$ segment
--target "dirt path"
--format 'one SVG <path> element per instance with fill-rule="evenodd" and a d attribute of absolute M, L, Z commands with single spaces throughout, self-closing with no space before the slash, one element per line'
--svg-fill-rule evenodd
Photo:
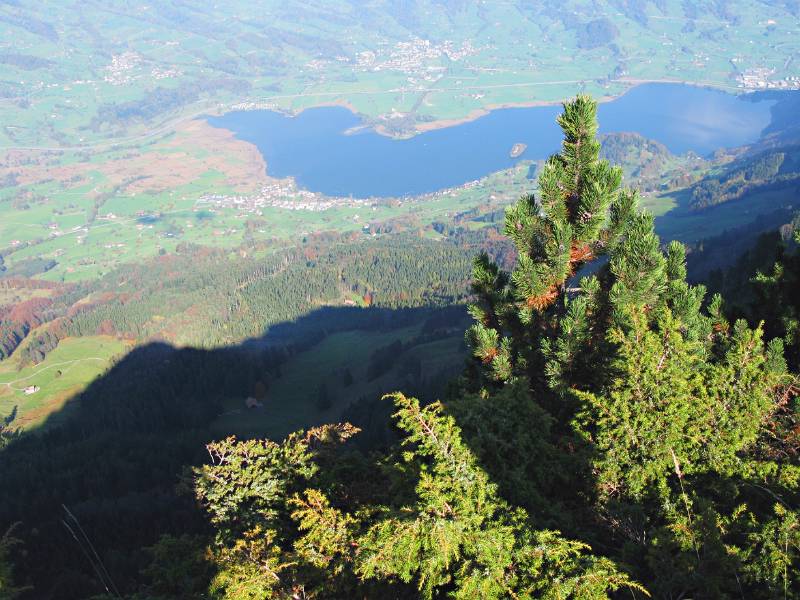
<path fill-rule="evenodd" d="M 14 385 L 20 382 L 27 381 L 45 371 L 62 366 L 69 365 L 71 367 L 78 363 L 88 361 L 106 362 L 106 359 L 98 357 L 89 357 L 85 358 L 77 359 L 65 361 L 44 367 L 29 375 L 9 382 L 0 382 L 0 386 L 5 386 L 16 391 L 22 391 L 21 388 L 14 387 Z"/>

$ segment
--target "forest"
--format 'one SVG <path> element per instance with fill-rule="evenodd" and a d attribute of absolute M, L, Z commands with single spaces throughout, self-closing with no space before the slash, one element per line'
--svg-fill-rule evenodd
<path fill-rule="evenodd" d="M 800 150 L 796 146 L 775 151 L 771 151 L 737 161 L 726 167 L 721 175 L 708 177 L 691 188 L 692 202 L 691 207 L 695 210 L 700 210 L 743 197 L 744 193 L 787 188 L 800 190 Z"/>
<path fill-rule="evenodd" d="M 71 301 L 77 287 L 67 285 L 15 315 L 3 315 L 9 345 L 34 321 L 75 337 L 103 332 L 158 340 L 134 349 L 85 390 L 62 419 L 34 435 L 18 435 L 12 413 L 0 422 L 0 584 L 0 598 L 242 599 L 247 598 L 800 598 L 800 234 L 795 219 L 775 233 L 751 234 L 758 242 L 734 264 L 701 283 L 689 274 L 693 262 L 725 242 L 724 236 L 688 250 L 678 242 L 662 244 L 636 190 L 622 186 L 622 170 L 601 158 L 594 99 L 580 95 L 563 106 L 561 150 L 538 169 L 538 192 L 522 197 L 500 217 L 505 243 L 461 232 L 442 242 L 410 237 L 349 246 L 308 246 L 285 254 L 233 258 L 194 247 L 110 274 L 91 290 L 90 302 Z M 388 370 L 402 374 L 398 385 L 372 397 L 355 398 L 339 418 L 275 438 L 229 435 L 214 428 L 229 396 L 259 396 L 278 384 L 292 357 L 339 331 L 400 331 L 415 325 L 414 335 L 374 346 L 363 373 L 377 382 Z M 463 368 L 447 382 L 414 380 L 427 366 L 408 351 L 460 328 L 466 345 Z M 54 344 L 48 333 L 27 341 L 32 362 Z M 331 389 L 325 384 L 312 401 L 327 418 Z M 336 374 L 340 391 L 356 384 L 352 371 Z M 771 159 L 746 173 L 775 169 Z M 332 298 L 350 300 L 344 307 L 324 306 Z M 460 291 L 471 280 L 469 298 Z"/>
<path fill-rule="evenodd" d="M 49 322 L 50 326 L 22 349 L 27 361 L 40 362 L 62 337 L 110 334 L 132 339 L 157 338 L 200 347 L 213 347 L 262 335 L 271 325 L 296 319 L 318 306 L 345 301 L 355 304 L 394 308 L 421 306 L 443 306 L 465 299 L 470 263 L 464 248 L 484 246 L 481 235 L 460 236 L 453 231 L 452 240 L 441 243 L 413 236 L 398 235 L 373 242 L 355 243 L 308 243 L 300 248 L 253 258 L 230 257 L 226 251 L 184 245 L 177 253 L 151 261 L 124 266 L 99 281 L 63 286 L 52 284 L 54 294 L 49 297 L 29 299 L 0 314 L 0 357 L 9 356 L 35 327 Z M 16 284 L 9 278 L 5 285 L 12 287 Z"/>

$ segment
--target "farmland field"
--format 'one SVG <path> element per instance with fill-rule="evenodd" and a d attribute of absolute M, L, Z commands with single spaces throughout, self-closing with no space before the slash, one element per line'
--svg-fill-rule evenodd
<path fill-rule="evenodd" d="M 581 89 L 598 96 L 617 95 L 634 82 L 664 80 L 702 83 L 736 90 L 743 75 L 763 73 L 765 85 L 794 74 L 792 59 L 798 52 L 798 20 L 788 7 L 751 0 L 733 3 L 664 1 L 658 2 L 504 2 L 472 3 L 417 1 L 400 7 L 384 1 L 368 7 L 346 0 L 313 7 L 300 2 L 267 2 L 257 10 L 240 1 L 190 7 L 178 2 L 163 2 L 120 10 L 96 0 L 85 2 L 43 2 L 30 9 L 5 3 L 0 10 L 1 39 L 15 41 L 3 59 L 2 109 L 7 118 L 0 132 L 0 147 L 62 147 L 106 143 L 169 131 L 174 124 L 193 115 L 240 104 L 261 103 L 292 111 L 325 104 L 345 104 L 395 130 L 385 117 L 408 113 L 413 125 L 464 118 L 490 107 L 559 101 Z"/>
<path fill-rule="evenodd" d="M 29 429 L 43 423 L 51 413 L 59 411 L 59 419 L 63 419 L 68 412 L 68 400 L 81 391 L 87 383 L 105 371 L 113 359 L 127 350 L 129 345 L 112 337 L 98 336 L 62 340 L 57 348 L 49 354 L 46 360 L 38 365 L 19 368 L 19 362 L 12 359 L 0 363 L 0 414 L 8 414 L 15 406 L 18 412 L 17 425 Z M 25 395 L 25 388 L 36 388 L 36 393 Z"/>
<path fill-rule="evenodd" d="M 224 414 L 212 425 L 215 432 L 245 436 L 265 436 L 278 440 L 294 431 L 313 424 L 321 424 L 338 420 L 343 411 L 360 398 L 376 400 L 384 393 L 406 385 L 399 365 L 410 359 L 418 359 L 426 371 L 420 374 L 423 379 L 430 378 L 448 370 L 454 374 L 459 371 L 465 358 L 465 351 L 462 347 L 463 336 L 458 334 L 416 345 L 394 357 L 397 364 L 385 373 L 372 379 L 367 375 L 370 358 L 375 351 L 396 341 L 408 342 L 421 332 L 419 326 L 403 330 L 386 332 L 354 331 L 333 334 L 309 350 L 296 356 L 282 367 L 281 376 L 275 380 L 263 401 L 263 406 L 253 409 L 246 408 L 241 398 L 229 401 Z M 320 386 L 325 386 L 331 406 L 319 407 Z M 342 377 L 345 371 L 349 372 L 354 383 L 345 384 Z"/>
<path fill-rule="evenodd" d="M 303 206 L 303 192 L 292 179 L 275 179 L 256 148 L 224 130 L 208 127 L 203 117 L 236 109 L 268 108 L 293 113 L 320 105 L 345 105 L 379 133 L 401 137 L 475 118 L 496 107 L 556 103 L 583 90 L 601 98 L 615 97 L 643 81 L 685 81 L 735 92 L 800 86 L 795 79 L 800 23 L 789 7 L 750 0 L 736 3 L 626 2 L 494 2 L 477 4 L 420 0 L 400 8 L 381 1 L 370 7 L 348 0 L 312 7 L 300 2 L 263 2 L 257 11 L 239 1 L 210 6 L 168 1 L 121 10 L 96 0 L 79 3 L 49 1 L 28 8 L 6 2 L 0 11 L 0 107 L 0 250 L 8 276 L 31 276 L 60 282 L 93 280 L 124 264 L 172 251 L 181 243 L 234 249 L 253 243 L 278 248 L 297 243 L 309 234 L 327 231 L 345 233 L 386 229 L 385 223 L 411 217 L 423 224 L 452 217 L 486 202 L 506 202 L 530 185 L 521 175 L 531 164 L 490 176 L 478 185 L 407 203 L 385 201 L 359 205 L 340 202 L 328 207 L 324 195 Z M 279 203 L 254 212 L 246 202 L 267 186 Z M 202 201 L 208 195 L 233 199 L 219 207 Z M 672 166 L 693 170 L 683 156 Z M 661 211 L 671 200 L 651 200 Z"/>

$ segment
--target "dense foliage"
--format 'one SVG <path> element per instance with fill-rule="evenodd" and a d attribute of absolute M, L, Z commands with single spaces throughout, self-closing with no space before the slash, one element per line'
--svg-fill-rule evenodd
<path fill-rule="evenodd" d="M 681 169 L 675 169 L 676 157 L 662 144 L 654 140 L 648 139 L 637 133 L 627 132 L 602 134 L 599 139 L 601 143 L 601 157 L 611 163 L 622 167 L 628 180 L 633 181 L 638 188 L 644 191 L 650 191 L 659 189 L 665 185 L 670 188 L 685 186 L 690 180 L 690 176 Z"/>
<path fill-rule="evenodd" d="M 608 553 L 629 565 L 649 590 L 663 597 L 739 595 L 746 588 L 750 598 L 799 591 L 792 567 L 797 568 L 797 444 L 792 379 L 787 372 L 780 338 L 765 344 L 762 328 L 750 329 L 745 321 L 727 322 L 718 296 L 703 310 L 704 288 L 687 285 L 683 246 L 672 242 L 664 254 L 653 231 L 652 218 L 635 210 L 635 194 L 619 189 L 619 174 L 597 159 L 593 103 L 581 98 L 567 106 L 560 122 L 566 134 L 562 154 L 551 159 L 540 177 L 541 199 L 524 198 L 507 215 L 506 231 L 519 249 L 519 263 L 509 275 L 482 256 L 476 260 L 474 289 L 479 300 L 470 308 L 477 323 L 467 332 L 480 365 L 470 383 L 491 401 L 508 386 L 524 382 L 529 398 L 554 421 L 552 443 L 566 453 L 576 476 L 569 487 L 584 499 L 564 498 L 566 524 L 609 540 Z M 591 275 L 576 276 L 587 262 L 601 255 L 608 257 Z"/>
<path fill-rule="evenodd" d="M 304 316 L 320 305 L 358 304 L 391 308 L 446 305 L 466 298 L 470 265 L 466 248 L 480 247 L 484 241 L 480 235 L 460 235 L 456 231 L 444 244 L 407 234 L 344 244 L 337 240 L 320 243 L 309 242 L 297 248 L 255 257 L 232 257 L 225 251 L 182 245 L 177 253 L 134 265 L 126 265 L 96 282 L 65 286 L 26 279 L 0 279 L 0 289 L 30 293 L 40 291 L 48 294 L 0 307 L 0 360 L 6 359 L 19 348 L 20 364 L 40 364 L 64 337 L 113 335 L 139 341 L 156 339 L 202 347 L 215 347 L 262 335 L 269 327 Z M 36 334 L 22 344 L 34 329 Z"/>
<path fill-rule="evenodd" d="M 776 150 L 772 150 L 738 160 L 727 166 L 719 175 L 707 177 L 691 188 L 691 209 L 702 210 L 729 201 L 738 199 L 749 193 L 786 189 L 796 189 L 800 180 L 800 149 L 794 145 Z"/>
<path fill-rule="evenodd" d="M 0 599 L 5 600 L 9 600 L 17 596 L 20 590 L 13 584 L 13 570 L 9 555 L 12 547 L 19 541 L 11 536 L 12 531 L 9 528 L 0 539 Z M 0 451 L 4 448 L 16 438 L 17 438 L 19 433 L 17 429 L 11 428 L 16 414 L 16 408 L 10 415 L 0 417 Z"/>
<path fill-rule="evenodd" d="M 786 348 L 786 357 L 793 370 L 800 368 L 800 249 L 800 216 L 794 222 L 780 232 L 762 237 L 758 246 L 744 258 L 750 258 L 750 268 L 741 268 L 738 274 L 731 269 L 723 276 L 723 281 L 737 293 L 738 302 L 735 308 L 752 322 L 763 322 L 766 333 L 770 336 L 782 339 Z M 736 274 L 740 279 L 742 273 L 749 278 L 746 282 L 737 281 Z"/>
<path fill-rule="evenodd" d="M 797 247 L 800 242 L 800 229 L 796 229 L 793 236 L 794 246 L 793 251 L 788 251 L 785 244 L 779 245 L 780 255 L 770 271 L 759 273 L 755 279 L 756 297 L 751 311 L 754 318 L 758 318 L 765 321 L 767 331 L 773 335 L 783 339 L 787 349 L 787 357 L 794 368 L 800 368 L 800 252 Z"/>
<path fill-rule="evenodd" d="M 621 172 L 599 159 L 594 102 L 583 96 L 567 104 L 559 122 L 566 136 L 562 152 L 548 161 L 540 175 L 540 197 L 526 196 L 507 212 L 505 229 L 519 253 L 512 272 L 504 272 L 483 253 L 474 261 L 475 323 L 467 333 L 476 361 L 445 402 L 424 407 L 400 394 L 393 396 L 401 444 L 370 458 L 337 446 L 357 432 L 348 424 L 292 435 L 283 443 L 228 440 L 208 446 L 213 463 L 195 471 L 192 485 L 216 532 L 209 547 L 214 570 L 209 594 L 226 598 L 263 597 L 604 597 L 620 589 L 663 597 L 795 597 L 800 591 L 796 574 L 800 551 L 795 390 L 779 337 L 765 343 L 762 327 L 751 329 L 745 321 L 727 322 L 719 295 L 704 308 L 705 289 L 687 284 L 684 248 L 675 242 L 662 252 L 651 217 L 636 210 L 637 194 L 620 188 Z"/>
<path fill-rule="evenodd" d="M 320 305 L 336 305 L 352 299 L 387 308 L 447 304 L 465 297 L 470 263 L 462 248 L 453 243 L 440 243 L 413 237 L 398 236 L 373 242 L 308 246 L 258 258 L 231 258 L 226 252 L 188 246 L 181 247 L 177 254 L 136 265 L 124 266 L 96 283 L 85 285 L 80 295 L 72 287 L 53 298 L 36 298 L 17 305 L 5 315 L 0 309 L 0 358 L 10 354 L 36 325 L 58 318 L 60 327 L 42 333 L 25 348 L 25 358 L 36 363 L 57 344 L 57 337 L 111 334 L 138 340 L 156 338 L 204 347 L 235 343 L 249 337 L 262 335 L 269 326 L 301 317 Z"/>
<path fill-rule="evenodd" d="M 16 418 L 17 408 L 15 407 L 10 414 L 0 417 L 0 449 L 2 449 L 19 436 L 19 430 L 12 426 Z"/>
<path fill-rule="evenodd" d="M 800 365 L 800 340 L 798 336 L 798 320 L 800 316 L 800 260 L 800 214 L 796 213 L 788 218 L 780 227 L 749 240 L 737 231 L 739 238 L 750 242 L 750 247 L 726 268 L 715 269 L 708 276 L 708 285 L 731 299 L 727 314 L 745 318 L 754 326 L 762 322 L 767 338 L 780 338 L 784 341 L 786 358 L 791 369 L 796 372 Z M 711 258 L 726 246 L 731 247 L 725 239 L 711 240 L 707 247 Z"/>
<path fill-rule="evenodd" d="M 567 597 L 594 598 L 621 587 L 641 589 L 609 561 L 590 556 L 587 545 L 562 538 L 557 532 L 536 529 L 523 509 L 510 507 L 503 499 L 464 441 L 453 417 L 445 415 L 438 402 L 422 409 L 418 401 L 399 394 L 392 396 L 397 409 L 395 417 L 403 436 L 400 448 L 379 465 L 350 461 L 328 448 L 357 433 L 348 425 L 330 426 L 291 436 L 283 443 L 227 440 L 208 446 L 214 462 L 195 471 L 195 490 L 218 531 L 212 551 L 218 570 L 211 586 L 212 594 L 227 598 L 299 597 L 439 597 L 443 591 L 456 598 L 497 597 Z M 371 477 L 355 486 L 360 471 Z"/>
<path fill-rule="evenodd" d="M 11 600 L 19 596 L 23 589 L 16 586 L 13 579 L 13 567 L 9 557 L 12 547 L 20 543 L 16 538 L 12 537 L 13 526 L 0 537 L 0 600 Z"/>
<path fill-rule="evenodd" d="M 762 320 L 731 319 L 722 298 L 687 282 L 685 249 L 675 242 L 663 249 L 653 229 L 653 218 L 637 208 L 638 193 L 621 188 L 622 172 L 600 159 L 595 102 L 582 95 L 565 106 L 559 122 L 564 132 L 563 148 L 540 169 L 538 196 L 523 196 L 505 215 L 505 232 L 517 254 L 509 271 L 483 252 L 473 261 L 473 324 L 465 334 L 474 357 L 440 402 L 426 403 L 396 392 L 383 401 L 393 407 L 393 433 L 375 436 L 347 422 L 301 430 L 282 441 L 228 438 L 210 443 L 208 430 L 226 390 L 244 394 L 278 376 L 286 351 L 255 345 L 209 351 L 155 345 L 135 351 L 82 395 L 77 417 L 36 438 L 24 437 L 3 450 L 0 474 L 17 492 L 0 489 L 0 524 L 23 515 L 33 519 L 21 529 L 38 562 L 19 566 L 41 597 L 75 598 L 118 586 L 132 598 L 605 598 L 800 598 L 800 444 L 796 368 L 800 269 L 797 252 L 789 246 L 754 283 L 769 310 Z M 266 272 L 232 271 L 225 285 L 237 287 L 236 303 L 227 305 L 219 324 L 247 321 L 237 335 L 268 322 L 281 290 L 265 282 L 309 272 L 309 282 L 287 283 L 287 298 L 320 285 L 313 298 L 348 295 L 436 303 L 457 287 L 456 267 L 417 263 L 428 279 L 442 273 L 442 293 L 401 292 L 406 278 L 413 283 L 414 250 L 392 262 L 391 252 L 346 252 L 315 275 L 327 256 L 306 252 L 302 260 L 267 263 Z M 96 333 L 109 320 L 115 332 L 152 323 L 120 308 L 168 298 L 177 258 L 162 260 L 166 284 L 138 295 L 131 289 L 70 316 L 70 324 Z M 48 533 L 63 502 L 66 523 L 84 523 L 103 560 L 65 555 L 69 545 Z M 388 344 L 373 351 L 365 377 L 379 377 L 413 340 Z M 200 295 L 224 274 L 197 276 L 177 314 L 202 314 Z M 390 318 L 386 309 L 322 312 L 333 328 L 352 318 Z M 454 316 L 441 313 L 419 332 L 422 340 L 452 323 Z M 376 410 L 362 399 L 346 412 L 373 411 L 358 424 L 380 429 Z M 119 280 L 108 279 L 106 293 L 145 277 L 132 269 Z M 428 257 L 452 257 L 451 248 L 427 249 Z M 55 558 L 67 566 L 55 577 L 47 568 Z M 317 404 L 329 404 L 329 390 L 322 384 Z M 343 372 L 343 390 L 353 386 L 352 373 Z M 419 373 L 421 365 L 410 362 L 401 369 Z M 279 326 L 267 335 L 282 339 Z"/>

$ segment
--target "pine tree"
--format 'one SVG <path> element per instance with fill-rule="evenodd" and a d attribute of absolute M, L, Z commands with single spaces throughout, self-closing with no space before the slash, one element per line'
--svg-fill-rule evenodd
<path fill-rule="evenodd" d="M 20 435 L 20 430 L 16 428 L 12 428 L 12 424 L 16 420 L 17 412 L 17 408 L 15 405 L 10 414 L 4 417 L 0 417 L 0 451 Z"/>
<path fill-rule="evenodd" d="M 530 400 L 552 417 L 551 444 L 569 451 L 575 464 L 572 488 L 591 503 L 572 502 L 573 522 L 583 520 L 588 509 L 616 540 L 622 561 L 640 565 L 636 574 L 650 590 L 668 597 L 690 592 L 725 595 L 746 584 L 763 585 L 766 579 L 756 573 L 776 573 L 780 565 L 791 564 L 782 583 L 790 593 L 799 583 L 790 575 L 797 566 L 797 553 L 789 547 L 765 569 L 746 568 L 749 579 L 738 577 L 739 557 L 750 555 L 740 540 L 770 538 L 767 532 L 787 529 L 774 523 L 776 512 L 752 491 L 756 488 L 791 501 L 782 523 L 793 523 L 799 486 L 788 472 L 797 473 L 797 456 L 793 449 L 776 461 L 777 453 L 792 446 L 780 421 L 795 422 L 794 409 L 784 400 L 792 394 L 780 339 L 764 343 L 762 328 L 750 329 L 743 320 L 730 325 L 725 319 L 722 299 L 714 296 L 704 310 L 705 288 L 687 285 L 684 247 L 675 241 L 662 250 L 651 216 L 637 210 L 637 192 L 621 189 L 621 172 L 598 159 L 596 104 L 586 96 L 567 103 L 559 120 L 565 139 L 561 152 L 547 161 L 539 179 L 539 196 L 525 196 L 507 212 L 505 230 L 519 254 L 513 271 L 505 273 L 483 255 L 475 260 L 471 313 L 476 322 L 467 333 L 481 375 L 468 383 L 489 405 L 510 386 L 527 388 Z M 456 414 L 462 412 L 466 394 L 449 402 Z M 603 535 L 589 526 L 582 526 L 587 535 Z"/>
<path fill-rule="evenodd" d="M 10 558 L 11 548 L 20 542 L 12 536 L 13 526 L 0 537 L 0 600 L 12 600 L 24 592 L 27 588 L 15 587 L 13 579 L 13 567 Z"/>
<path fill-rule="evenodd" d="M 754 279 L 756 298 L 750 311 L 755 318 L 767 319 L 767 326 L 771 333 L 784 339 L 787 350 L 787 358 L 794 369 L 800 368 L 800 251 L 796 247 L 794 252 L 788 252 L 781 247 L 783 258 L 775 263 L 770 274 L 758 273 Z M 794 232 L 794 243 L 800 246 L 800 228 Z"/>
<path fill-rule="evenodd" d="M 356 482 L 330 476 L 335 464 L 342 464 L 342 456 L 325 456 L 326 451 L 356 432 L 348 426 L 331 426 L 292 435 L 284 443 L 227 440 L 208 446 L 215 463 L 195 470 L 194 488 L 217 530 L 217 538 L 211 552 L 217 571 L 209 589 L 216 598 L 279 598 L 300 596 L 310 598 L 368 597 L 477 598 L 538 597 L 598 599 L 617 589 L 644 590 L 609 559 L 592 555 L 587 544 L 565 538 L 555 531 L 537 527 L 526 512 L 505 502 L 462 438 L 459 428 L 439 403 L 422 408 L 417 400 L 398 394 L 392 396 L 398 428 L 403 432 L 402 446 L 387 465 L 391 478 L 410 489 L 385 498 L 388 502 L 372 502 L 361 506 L 351 500 Z M 333 503 L 343 484 L 350 487 L 348 504 Z M 158 571 L 167 574 L 167 584 L 175 580 L 173 567 Z"/>
<path fill-rule="evenodd" d="M 415 503 L 392 510 L 385 510 L 359 541 L 358 572 L 365 577 L 397 577 L 406 582 L 415 582 L 423 598 L 438 598 L 442 590 L 449 589 L 449 598 L 519 598 L 604 598 L 610 592 L 624 587 L 644 591 L 610 561 L 587 553 L 590 548 L 585 544 L 564 539 L 558 532 L 535 529 L 524 510 L 510 506 L 498 496 L 497 489 L 464 443 L 454 419 L 442 413 L 443 407 L 438 402 L 422 409 L 417 400 L 397 394 L 392 397 L 396 405 L 398 425 L 407 435 L 402 444 L 413 449 L 404 454 L 404 460 L 419 469 Z"/>
<path fill-rule="evenodd" d="M 314 585 L 314 576 L 302 568 L 304 562 L 292 546 L 300 536 L 292 520 L 294 499 L 308 487 L 308 483 L 320 468 L 319 457 L 329 451 L 329 446 L 341 443 L 357 431 L 349 426 L 325 426 L 308 431 L 295 433 L 279 444 L 268 440 L 254 440 L 239 442 L 233 438 L 210 444 L 207 449 L 214 463 L 195 469 L 193 483 L 196 498 L 205 507 L 216 532 L 216 541 L 209 551 L 217 571 L 210 585 L 211 596 L 230 599 L 291 597 L 305 585 Z"/>

